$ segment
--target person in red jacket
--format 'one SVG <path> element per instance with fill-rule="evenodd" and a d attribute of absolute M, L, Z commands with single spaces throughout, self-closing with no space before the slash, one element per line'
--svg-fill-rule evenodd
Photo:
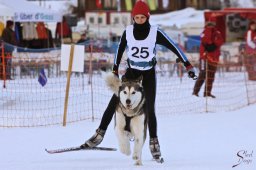
<path fill-rule="evenodd" d="M 248 76 L 249 80 L 256 80 L 256 23 L 255 21 L 251 21 L 249 25 L 249 28 L 247 32 L 246 33 L 246 38 L 245 36 L 246 41 L 245 54 L 245 62 L 244 62 L 246 67 L 247 73 L 248 71 Z"/>
<path fill-rule="evenodd" d="M 58 22 L 56 26 L 55 34 L 55 38 L 58 43 L 61 41 L 61 43 L 66 43 L 68 44 L 72 42 L 72 31 L 69 25 L 68 24 L 68 23 L 65 16 L 63 16 L 62 21 L 63 22 Z"/>
<path fill-rule="evenodd" d="M 220 51 L 221 46 L 224 42 L 224 41 L 221 34 L 216 28 L 216 23 L 215 18 L 210 18 L 210 20 L 206 22 L 205 28 L 204 29 L 201 35 L 200 53 L 199 66 L 199 70 L 200 70 L 198 78 L 194 86 L 193 93 L 193 95 L 198 96 L 200 89 L 204 82 L 205 82 L 204 98 L 205 97 L 210 97 L 215 98 L 215 96 L 211 93 L 217 67 L 219 61 Z"/>

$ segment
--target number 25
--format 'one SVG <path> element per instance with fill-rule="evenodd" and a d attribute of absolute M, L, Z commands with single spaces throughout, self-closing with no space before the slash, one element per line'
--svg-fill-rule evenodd
<path fill-rule="evenodd" d="M 141 49 L 140 49 L 137 47 L 132 47 L 132 49 L 130 50 L 134 51 L 132 55 L 132 56 L 136 58 L 141 58 L 139 57 L 143 58 L 147 58 L 149 56 L 148 47 L 141 47 Z"/>

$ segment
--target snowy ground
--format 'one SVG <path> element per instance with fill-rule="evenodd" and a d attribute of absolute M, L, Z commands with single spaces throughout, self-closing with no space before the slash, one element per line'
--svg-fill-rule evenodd
<path fill-rule="evenodd" d="M 120 169 L 129 170 L 131 169 L 142 170 L 160 169 L 165 170 L 223 170 L 235 169 L 242 170 L 256 170 L 256 138 L 255 134 L 256 124 L 256 104 L 242 109 L 231 112 L 225 112 L 184 115 L 158 115 L 158 134 L 161 146 L 162 154 L 165 160 L 164 164 L 159 164 L 151 160 L 151 156 L 148 147 L 148 139 L 146 142 L 143 151 L 143 166 L 135 167 L 131 156 L 127 157 L 119 152 L 85 151 L 52 155 L 48 154 L 44 151 L 45 148 L 52 149 L 79 145 L 86 139 L 90 137 L 99 124 L 98 120 L 94 122 L 89 121 L 85 121 L 78 123 L 70 124 L 66 127 L 55 126 L 36 128 L 4 128 L 0 129 L 0 170 L 88 170 L 95 169 L 108 170 Z M 114 132 L 112 122 L 102 143 L 100 146 L 117 147 L 117 141 Z M 231 167 L 236 164 L 240 164 L 234 168 Z"/>

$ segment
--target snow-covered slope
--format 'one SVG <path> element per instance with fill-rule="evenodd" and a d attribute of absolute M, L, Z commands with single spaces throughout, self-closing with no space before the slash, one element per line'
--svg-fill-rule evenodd
<path fill-rule="evenodd" d="M 238 170 L 256 170 L 256 158 L 255 154 L 256 148 L 256 138 L 255 134 L 256 124 L 256 105 L 253 105 L 233 112 L 224 112 L 203 114 L 181 115 L 174 115 L 170 116 L 158 115 L 158 134 L 161 146 L 162 154 L 165 160 L 164 164 L 159 164 L 151 160 L 151 155 L 148 148 L 148 138 L 146 141 L 143 151 L 143 166 L 137 167 L 133 165 L 134 162 L 131 157 L 124 156 L 118 151 L 114 152 L 86 151 L 50 155 L 43 150 L 46 148 L 53 149 L 61 147 L 67 147 L 79 145 L 91 136 L 99 124 L 99 121 L 92 122 L 87 121 L 62 127 L 57 126 L 36 128 L 24 128 L 0 129 L 0 169 L 3 170 L 98 170 L 129 170 L 133 169 L 140 170 L 156 170 L 154 169 L 171 170 L 235 170 L 231 166 L 239 164 L 236 168 Z M 117 147 L 117 141 L 114 133 L 113 120 L 101 145 L 102 146 Z M 242 156 L 238 158 L 237 154 Z"/>

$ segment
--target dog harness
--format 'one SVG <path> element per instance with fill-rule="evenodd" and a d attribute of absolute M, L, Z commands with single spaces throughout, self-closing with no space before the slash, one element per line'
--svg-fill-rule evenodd
<path fill-rule="evenodd" d="M 143 111 L 140 111 L 138 114 L 130 117 L 125 114 L 125 112 L 123 112 L 123 116 L 124 114 L 126 124 L 124 128 L 125 131 L 131 132 L 130 127 L 130 123 L 131 119 L 135 117 L 135 116 L 139 116 L 139 115 L 143 114 Z"/>
<path fill-rule="evenodd" d="M 156 63 L 155 57 L 156 53 L 155 49 L 156 43 L 157 32 L 157 28 L 156 26 L 152 26 L 150 27 L 150 31 L 147 38 L 143 40 L 136 40 L 133 34 L 134 25 L 128 25 L 126 29 L 126 34 L 131 36 L 126 36 L 127 44 L 127 50 L 128 62 L 130 67 L 139 70 L 148 70 L 152 68 Z"/>

